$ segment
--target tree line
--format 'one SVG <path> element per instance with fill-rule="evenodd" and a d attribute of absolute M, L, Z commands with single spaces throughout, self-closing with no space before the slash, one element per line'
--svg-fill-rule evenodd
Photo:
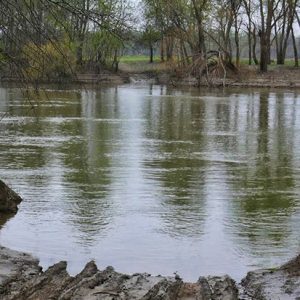
<path fill-rule="evenodd" d="M 0 2 L 0 59 L 1 67 L 14 73 L 32 78 L 46 78 L 56 76 L 67 76 L 76 71 L 81 71 L 89 68 L 95 71 L 105 65 L 110 65 L 116 68 L 120 50 L 124 46 L 124 42 L 128 37 L 130 30 L 131 14 L 128 0 L 6 0 Z"/>
<path fill-rule="evenodd" d="M 160 61 L 171 61 L 182 67 L 188 66 L 195 72 L 200 74 L 206 71 L 212 61 L 220 63 L 222 67 L 240 68 L 241 60 L 241 43 L 246 41 L 248 49 L 248 63 L 258 65 L 262 72 L 266 72 L 271 61 L 271 47 L 276 48 L 276 64 L 284 64 L 288 45 L 291 44 L 293 48 L 295 66 L 298 66 L 298 48 L 296 35 L 300 28 L 299 7 L 299 0 L 139 0 L 140 11 L 134 8 L 130 0 L 7 0 L 0 2 L 0 66 L 2 71 L 34 78 L 49 78 L 55 76 L 71 76 L 72 72 L 88 71 L 99 72 L 106 66 L 117 71 L 120 57 L 127 45 L 138 44 L 148 48 L 150 53 L 150 62 L 152 62 L 155 48 L 159 47 Z"/>
<path fill-rule="evenodd" d="M 248 63 L 259 65 L 260 71 L 266 72 L 271 61 L 271 46 L 275 47 L 277 64 L 284 64 L 289 43 L 293 44 L 295 66 L 298 66 L 298 47 L 295 35 L 300 28 L 299 5 L 299 0 L 220 0 L 216 1 L 200 0 L 144 0 L 146 20 L 146 28 L 150 27 L 160 33 L 159 41 L 161 50 L 161 59 L 169 60 L 175 52 L 180 57 L 183 64 L 188 64 L 199 56 L 205 61 L 211 50 L 221 53 L 226 63 L 239 67 L 241 60 L 241 41 L 247 40 L 248 54 Z M 155 42 L 157 34 L 149 37 L 149 44 Z"/>

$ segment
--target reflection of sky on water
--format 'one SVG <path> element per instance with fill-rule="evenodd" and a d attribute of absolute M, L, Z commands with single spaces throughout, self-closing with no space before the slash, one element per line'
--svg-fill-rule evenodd
<path fill-rule="evenodd" d="M 174 90 L 157 86 L 123 86 L 98 90 L 68 91 L 51 90 L 30 115 L 27 109 L 27 103 L 18 89 L 0 88 L 0 110 L 11 113 L 1 121 L 0 157 L 2 178 L 14 187 L 25 199 L 17 216 L 9 220 L 0 233 L 0 241 L 3 245 L 33 253 L 41 258 L 41 263 L 46 266 L 60 259 L 69 260 L 71 272 L 78 272 L 89 259 L 95 259 L 102 268 L 109 264 L 124 272 L 146 271 L 151 273 L 171 274 L 177 270 L 185 279 L 196 280 L 199 275 L 231 273 L 237 279 L 252 267 L 265 267 L 280 263 L 299 251 L 299 164 L 300 148 L 299 95 L 295 92 L 242 91 L 220 91 Z"/>

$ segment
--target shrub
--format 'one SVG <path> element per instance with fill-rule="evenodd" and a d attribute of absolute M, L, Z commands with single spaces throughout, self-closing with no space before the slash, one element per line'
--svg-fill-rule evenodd
<path fill-rule="evenodd" d="M 33 80 L 60 80 L 66 78 L 72 77 L 74 67 L 76 62 L 75 56 L 68 45 L 64 42 L 56 43 L 51 42 L 47 42 L 46 44 L 39 45 L 32 43 L 28 43 L 23 49 L 23 56 L 26 63 L 25 70 L 28 77 Z"/>

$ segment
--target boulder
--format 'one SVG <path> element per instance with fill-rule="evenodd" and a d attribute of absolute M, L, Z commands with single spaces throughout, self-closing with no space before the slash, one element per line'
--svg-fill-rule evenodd
<path fill-rule="evenodd" d="M 237 300 L 237 289 L 234 281 L 229 276 L 219 277 L 201 277 L 197 283 L 185 283 L 180 278 L 157 276 L 152 276 L 146 273 L 129 275 L 116 272 L 111 266 L 102 271 L 97 268 L 96 264 L 92 261 L 87 264 L 81 273 L 73 277 L 68 274 L 66 262 L 59 262 L 43 272 L 37 260 L 29 255 L 11 250 L 0 246 L 0 300 L 51 300 L 55 299 L 62 300 L 111 300 L 115 299 L 122 300 L 212 300 Z"/>
<path fill-rule="evenodd" d="M 22 200 L 22 198 L 15 192 L 10 188 L 2 181 L 0 179 L 0 212 L 9 213 L 13 213 L 17 212 L 18 208 L 18 206 Z"/>
<path fill-rule="evenodd" d="M 0 211 L 0 231 L 4 225 L 12 218 L 15 216 L 15 213 L 1 213 Z"/>
<path fill-rule="evenodd" d="M 249 272 L 246 277 L 242 280 L 241 285 L 240 300 L 271 300 L 275 299 L 286 300 L 300 300 L 300 255 L 299 255 L 287 263 L 278 268 L 257 270 Z"/>

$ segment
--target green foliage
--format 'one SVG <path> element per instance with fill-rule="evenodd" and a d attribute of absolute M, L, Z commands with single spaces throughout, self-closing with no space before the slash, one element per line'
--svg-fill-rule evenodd
<path fill-rule="evenodd" d="M 277 52 L 277 63 L 283 63 L 286 57 L 298 57 L 297 48 L 298 42 L 293 39 L 294 53 L 285 54 L 291 46 L 291 33 L 296 21 L 300 24 L 298 7 L 295 1 L 286 1 L 285 7 L 280 4 L 276 6 L 272 1 L 248 1 L 223 0 L 219 1 L 197 0 L 140 0 L 142 11 L 135 14 L 143 17 L 139 22 L 132 17 L 134 13 L 129 0 L 76 0 L 62 1 L 15 0 L 11 1 L 0 1 L 0 27 L 2 28 L 0 38 L 0 63 L 12 74 L 27 72 L 31 78 L 67 77 L 72 75 L 72 69 L 79 71 L 99 70 L 100 64 L 117 69 L 125 44 L 143 53 L 149 51 L 151 63 L 159 48 L 161 61 L 172 62 L 176 58 L 177 66 L 185 68 L 194 63 L 195 59 L 200 56 L 205 58 L 211 50 L 219 52 L 230 63 L 235 62 L 237 66 L 244 63 L 241 58 L 245 57 L 245 47 L 248 55 L 258 64 L 257 55 L 263 53 L 266 58 L 259 61 L 269 63 L 270 53 Z M 259 33 L 262 23 L 268 21 L 267 39 Z M 260 7 L 269 14 L 270 18 L 265 18 L 260 12 Z M 137 57 L 128 62 L 143 60 Z M 296 64 L 288 60 L 286 64 Z M 281 26 L 286 22 L 286 26 Z"/>
<path fill-rule="evenodd" d="M 117 61 L 118 61 L 124 47 L 124 43 L 119 37 L 105 30 L 100 30 L 102 31 L 95 32 L 89 35 L 88 41 L 86 44 L 84 49 L 87 56 L 88 60 L 92 60 L 103 65 L 110 67 Z"/>
<path fill-rule="evenodd" d="M 3 44 L 4 52 L 10 60 L 7 64 L 7 68 L 13 75 L 17 67 L 21 74 L 26 74 L 32 79 L 40 79 L 58 77 L 67 77 L 72 75 L 73 70 L 88 70 L 88 66 L 103 64 L 112 65 L 115 69 L 123 48 L 124 41 L 128 36 L 128 23 L 131 17 L 127 0 L 86 0 L 52 1 L 47 0 L 39 1 L 19 0 L 21 1 L 0 1 L 0 27 L 3 28 L 0 40 Z"/>
<path fill-rule="evenodd" d="M 1 48 L 0 49 L 0 64 L 3 64 L 7 59 L 4 54 Z"/>
<path fill-rule="evenodd" d="M 155 27 L 148 24 L 147 24 L 145 29 L 142 34 L 141 38 L 141 42 L 146 46 L 152 46 L 161 38 L 161 34 Z"/>
<path fill-rule="evenodd" d="M 33 43 L 29 43 L 24 46 L 23 51 L 24 60 L 26 61 L 26 66 L 27 66 L 25 70 L 30 79 L 35 80 L 57 80 L 65 78 L 72 76 L 72 73 L 75 66 L 75 56 L 66 42 L 62 42 L 58 44 L 49 42 L 42 45 L 38 45 Z"/>

